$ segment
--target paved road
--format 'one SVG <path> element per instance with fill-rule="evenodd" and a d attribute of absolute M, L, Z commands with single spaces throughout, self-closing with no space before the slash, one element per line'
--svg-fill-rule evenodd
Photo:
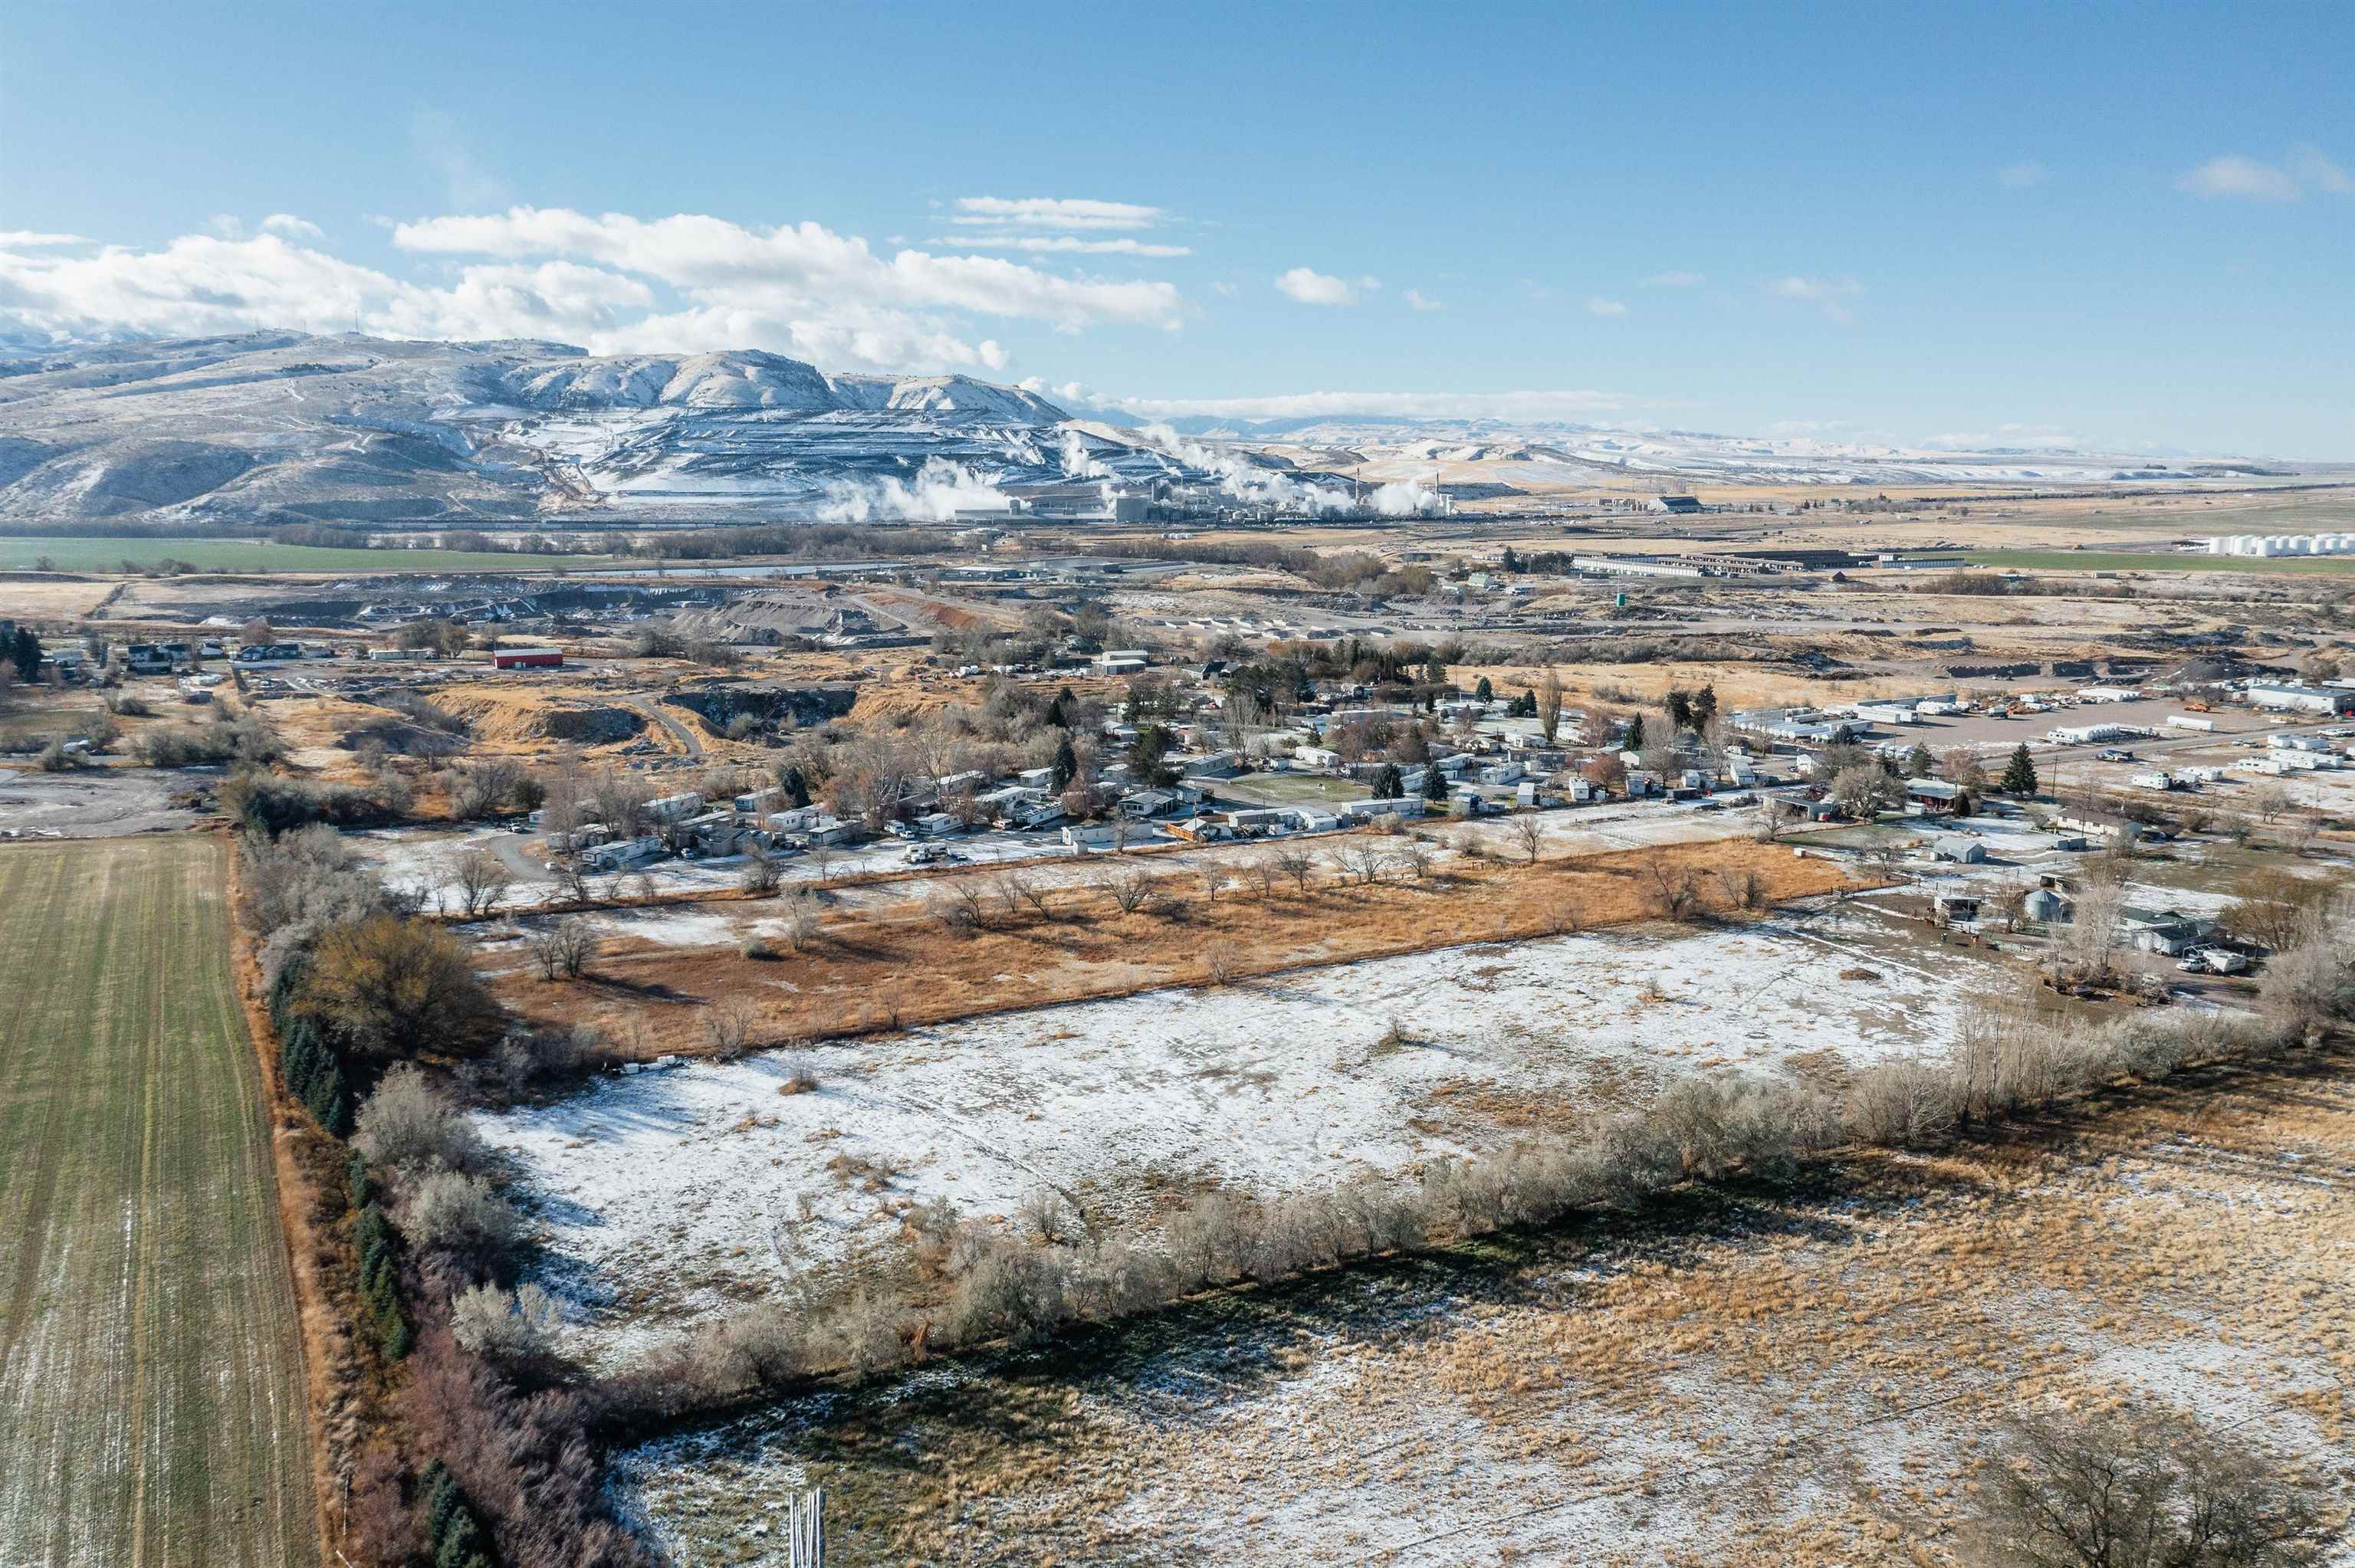
<path fill-rule="evenodd" d="M 683 747 L 690 759 L 700 759 L 705 755 L 703 742 L 691 729 L 674 719 L 663 710 L 659 702 L 623 699 L 621 705 L 642 715 L 668 732 Z"/>

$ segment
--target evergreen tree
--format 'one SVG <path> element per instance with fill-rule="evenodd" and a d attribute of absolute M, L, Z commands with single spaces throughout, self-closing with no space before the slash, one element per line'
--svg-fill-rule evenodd
<path fill-rule="evenodd" d="M 28 683 L 37 679 L 42 654 L 39 641 L 29 629 L 20 626 L 16 630 L 8 654 L 16 670 L 19 680 Z"/>
<path fill-rule="evenodd" d="M 312 1075 L 304 1096 L 304 1102 L 324 1128 L 331 1122 L 335 1106 L 346 1097 L 345 1085 L 340 1067 L 331 1054 L 324 1054 L 321 1064 Z"/>
<path fill-rule="evenodd" d="M 1490 680 L 1485 673 L 1478 681 L 1474 694 L 1476 700 L 1485 704 L 1492 701 L 1494 696 L 1493 687 Z"/>
<path fill-rule="evenodd" d="M 1449 795 L 1449 781 L 1445 773 L 1434 764 L 1425 766 L 1423 786 L 1423 795 L 1426 801 L 1436 803 L 1446 801 Z"/>
<path fill-rule="evenodd" d="M 1076 700 L 1071 689 L 1066 685 L 1059 690 L 1046 711 L 1044 722 L 1049 726 L 1068 730 L 1071 726 L 1072 717 L 1071 711 Z"/>
<path fill-rule="evenodd" d="M 1714 719 L 1718 710 L 1718 699 L 1712 684 L 1704 684 L 1692 698 L 1691 709 L 1695 728 L 1704 727 Z"/>
<path fill-rule="evenodd" d="M 482 1552 L 485 1545 L 479 1522 L 470 1510 L 463 1506 L 451 1516 L 433 1557 L 434 1568 L 467 1568 L 470 1560 Z"/>
<path fill-rule="evenodd" d="M 307 1102 L 326 1055 L 314 1025 L 307 1019 L 296 1019 L 282 1038 L 281 1050 L 282 1082 L 288 1095 Z"/>
<path fill-rule="evenodd" d="M 789 809 L 799 810 L 807 807 L 811 802 L 811 795 L 806 778 L 799 766 L 789 765 L 782 769 L 779 776 L 780 787 L 783 791 Z"/>
<path fill-rule="evenodd" d="M 301 1000 L 310 965 L 308 951 L 296 952 L 284 963 L 272 982 L 267 994 L 267 1005 L 272 1025 L 283 1039 L 291 1031 L 294 1005 Z"/>
<path fill-rule="evenodd" d="M 1908 777 L 1917 779 L 1926 779 L 1931 776 L 1935 761 L 1926 744 L 1917 743 L 1908 755 L 1906 768 Z"/>
<path fill-rule="evenodd" d="M 2036 795 L 2039 785 L 2038 776 L 2027 745 L 2023 742 L 2017 746 L 2009 759 L 1999 782 L 1999 787 L 2005 793 L 2019 798 L 2028 798 Z"/>
<path fill-rule="evenodd" d="M 1642 714 L 1636 714 L 1630 721 L 1623 749 L 1639 752 L 1643 751 L 1646 742 L 1645 724 Z"/>
<path fill-rule="evenodd" d="M 429 1542 L 437 1550 L 456 1513 L 464 1506 L 464 1499 L 455 1480 L 440 1459 L 435 1459 L 428 1468 L 422 1479 L 422 1493 L 425 1504 L 425 1520 Z"/>
<path fill-rule="evenodd" d="M 1403 796 L 1403 782 L 1401 771 L 1395 763 L 1386 763 L 1378 776 L 1373 791 L 1373 798 L 1379 800 L 1397 800 Z"/>
<path fill-rule="evenodd" d="M 1050 765 L 1053 789 L 1059 795 L 1068 789 L 1076 778 L 1079 767 L 1074 746 L 1067 731 L 1059 742 Z"/>
<path fill-rule="evenodd" d="M 368 1170 L 365 1157 L 355 1149 L 346 1160 L 346 1199 L 354 1209 L 363 1209 L 374 1202 L 377 1192 L 376 1183 Z"/>
<path fill-rule="evenodd" d="M 1673 730 L 1679 732 L 1692 727 L 1692 709 L 1689 695 L 1683 689 L 1671 688 L 1667 696 L 1667 709 Z"/>
<path fill-rule="evenodd" d="M 1167 767 L 1164 760 L 1172 744 L 1171 733 L 1159 724 L 1141 726 L 1130 746 L 1128 759 L 1132 780 L 1147 788 L 1155 788 L 1174 781 L 1178 775 Z"/>

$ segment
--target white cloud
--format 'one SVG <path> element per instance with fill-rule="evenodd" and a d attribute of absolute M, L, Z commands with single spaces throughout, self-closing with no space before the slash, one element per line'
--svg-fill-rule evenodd
<path fill-rule="evenodd" d="M 1379 281 L 1364 277 L 1354 281 L 1320 273 L 1305 266 L 1291 269 L 1275 279 L 1275 286 L 1283 293 L 1299 302 L 1323 306 L 1351 306 L 1359 303 L 1361 294 L 1380 288 Z"/>
<path fill-rule="evenodd" d="M 2009 189 L 2027 189 L 2044 183 L 2050 176 L 2050 170 L 2039 161 L 2028 160 L 2008 164 L 1998 170 L 1996 177 L 1999 185 Z"/>
<path fill-rule="evenodd" d="M 274 213 L 264 217 L 260 226 L 261 232 L 291 239 L 307 239 L 315 240 L 324 238 L 324 231 L 318 225 L 294 215 L 284 213 Z"/>
<path fill-rule="evenodd" d="M 920 371 L 1004 368 L 1011 357 L 999 340 L 970 334 L 968 317 L 1026 319 L 1070 332 L 1105 323 L 1178 328 L 1185 302 L 1168 282 L 1059 277 L 1002 258 L 898 250 L 887 256 L 814 223 L 761 231 L 715 218 L 682 215 L 658 220 L 518 207 L 500 215 L 433 217 L 395 226 L 395 246 L 414 255 L 462 258 L 445 280 L 429 285 L 349 262 L 302 239 L 299 219 L 275 214 L 258 236 L 187 235 L 153 251 L 112 246 L 84 256 L 24 242 L 0 245 L 0 319 L 43 333 L 194 334 L 274 326 L 331 333 L 350 328 L 430 340 L 530 336 L 581 344 L 596 354 L 762 348 L 794 355 L 829 367 Z"/>
<path fill-rule="evenodd" d="M 2292 162 L 2302 180 L 2327 194 L 2342 196 L 2355 195 L 2355 178 L 2322 153 L 2319 149 L 2309 144 L 2302 144 L 2294 150 Z"/>
<path fill-rule="evenodd" d="M 1113 254 L 1154 258 L 1174 258 L 1192 255 L 1190 247 L 1139 240 L 1132 238 L 1084 238 L 1070 235 L 972 234 L 935 240 L 932 243 L 960 246 L 971 249 L 1006 250 L 1033 253 Z"/>
<path fill-rule="evenodd" d="M 1768 286 L 1771 292 L 1779 297 L 1816 303 L 1827 319 L 1842 325 L 1852 323 L 1853 314 L 1839 301 L 1863 293 L 1863 285 L 1853 277 L 1822 278 L 1791 275 L 1776 280 Z"/>
<path fill-rule="evenodd" d="M 1126 397 L 1098 400 L 1106 406 L 1149 418 L 1171 418 L 1196 416 L 1221 418 L 1253 419 L 1359 416 L 1411 418 L 1492 418 L 1514 420 L 1572 420 L 1625 408 L 1634 401 L 1625 395 L 1592 389 L 1510 391 L 1498 393 L 1327 392 L 1272 396 L 1204 398 Z"/>
<path fill-rule="evenodd" d="M 2285 170 L 2239 154 L 2225 154 L 2211 159 L 2185 174 L 2176 182 L 2177 189 L 2209 199 L 2228 198 L 2275 201 L 2296 200 L 2300 193 L 2296 181 Z"/>
<path fill-rule="evenodd" d="M 1438 312 L 1447 309 L 1444 302 L 1425 296 L 1419 290 L 1411 288 L 1405 291 L 1403 297 L 1407 304 L 1413 310 L 1419 312 Z"/>
<path fill-rule="evenodd" d="M 1213 291 L 1222 297 L 1231 298 L 1238 294 L 1239 287 L 1234 282 L 1224 281 L 1215 281 L 1210 285 Z"/>
<path fill-rule="evenodd" d="M 92 242 L 84 237 L 73 234 L 28 230 L 0 230 L 0 249 L 13 249 L 85 245 Z"/>
<path fill-rule="evenodd" d="M 1612 300 L 1599 295 L 1589 297 L 1585 302 L 1585 307 L 1590 313 L 1599 316 L 1609 317 L 1624 316 L 1628 313 L 1628 306 L 1623 302 Z"/>
<path fill-rule="evenodd" d="M 741 310 L 756 307 L 812 311 L 845 307 L 954 310 L 1042 321 L 1067 332 L 1105 323 L 1176 328 L 1182 319 L 1182 300 L 1173 285 L 1158 281 L 1071 280 L 996 258 L 944 256 L 908 248 L 880 258 L 858 237 L 840 235 L 813 222 L 761 230 L 707 216 L 683 214 L 648 221 L 615 212 L 595 217 L 570 210 L 517 207 L 496 216 L 437 217 L 400 225 L 393 235 L 396 247 L 417 253 L 568 256 L 655 279 L 706 304 Z"/>
<path fill-rule="evenodd" d="M 994 227 L 1025 227 L 1063 230 L 1096 229 L 1132 230 L 1156 227 L 1167 217 L 1161 207 L 1135 204 L 1087 199 L 1034 197 L 1011 199 L 990 196 L 959 197 L 953 224 Z"/>
<path fill-rule="evenodd" d="M 1647 276 L 1641 281 L 1643 286 L 1649 288 L 1694 288 L 1706 283 L 1706 275 L 1700 271 L 1687 270 L 1669 270 Z"/>

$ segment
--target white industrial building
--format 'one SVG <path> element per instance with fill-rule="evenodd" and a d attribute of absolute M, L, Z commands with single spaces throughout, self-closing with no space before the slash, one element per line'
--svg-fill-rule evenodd
<path fill-rule="evenodd" d="M 2210 537 L 2205 541 L 2207 553 L 2212 556 L 2238 556 L 2264 557 L 2355 554 L 2355 532 L 2327 532 L 2298 535 L 2239 535 Z"/>
<path fill-rule="evenodd" d="M 2289 711 L 2308 712 L 2329 715 L 2355 706 L 2355 692 L 2291 683 L 2254 682 L 2247 686 L 2245 694 L 2249 702 L 2256 707 Z"/>

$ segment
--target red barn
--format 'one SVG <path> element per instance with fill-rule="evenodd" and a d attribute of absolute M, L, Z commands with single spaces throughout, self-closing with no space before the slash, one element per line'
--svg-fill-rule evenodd
<path fill-rule="evenodd" d="M 564 656 L 559 649 L 518 649 L 515 650 L 495 650 L 492 654 L 495 671 L 562 667 Z"/>

